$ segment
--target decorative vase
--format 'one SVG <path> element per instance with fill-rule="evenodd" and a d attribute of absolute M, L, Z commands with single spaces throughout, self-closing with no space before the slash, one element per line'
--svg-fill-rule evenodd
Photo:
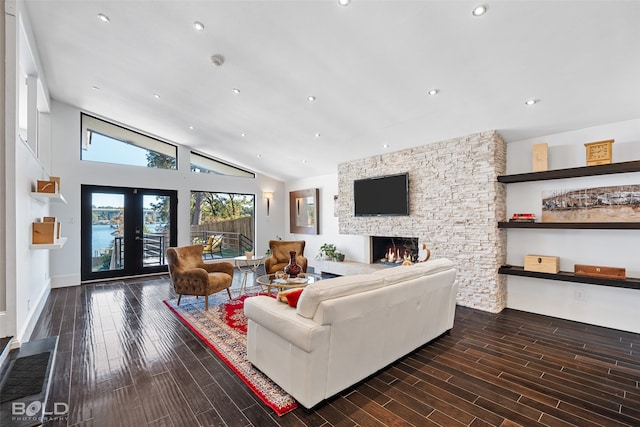
<path fill-rule="evenodd" d="M 288 265 L 284 267 L 284 272 L 288 274 L 290 278 L 295 278 L 300 272 L 301 274 L 302 269 L 298 263 L 297 265 L 296 258 L 296 251 L 291 251 L 289 252 L 290 256 L 290 260 Z"/>

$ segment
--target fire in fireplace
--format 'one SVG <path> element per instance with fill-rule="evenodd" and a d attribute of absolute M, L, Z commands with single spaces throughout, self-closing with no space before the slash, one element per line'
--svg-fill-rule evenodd
<path fill-rule="evenodd" d="M 407 260 L 414 263 L 418 257 L 419 250 L 418 247 L 418 238 L 396 237 L 385 237 L 371 236 L 371 263 L 402 263 Z"/>

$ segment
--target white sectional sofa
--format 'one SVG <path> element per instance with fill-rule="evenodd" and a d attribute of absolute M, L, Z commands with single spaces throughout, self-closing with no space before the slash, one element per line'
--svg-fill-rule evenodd
<path fill-rule="evenodd" d="M 369 274 L 338 277 L 317 282 L 306 287 L 301 295 L 296 309 L 267 296 L 250 297 L 245 302 L 244 311 L 248 320 L 247 353 L 249 361 L 308 409 L 375 373 L 391 363 L 441 335 L 453 327 L 457 294 L 456 271 L 452 262 L 445 258 L 412 265 L 393 267 Z"/>

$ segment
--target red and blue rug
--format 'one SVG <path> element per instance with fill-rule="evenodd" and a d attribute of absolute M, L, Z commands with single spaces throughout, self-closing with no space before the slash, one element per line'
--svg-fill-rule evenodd
<path fill-rule="evenodd" d="M 244 300 L 250 295 L 244 295 L 229 301 L 228 299 L 217 302 L 213 295 L 210 298 L 209 311 L 204 310 L 204 298 L 182 297 L 181 306 L 177 306 L 177 299 L 164 301 L 182 322 L 187 326 L 232 369 L 263 402 L 275 411 L 277 415 L 281 416 L 297 407 L 297 402 L 269 378 L 251 365 L 246 356 L 246 342 L 247 320 L 244 314 Z"/>

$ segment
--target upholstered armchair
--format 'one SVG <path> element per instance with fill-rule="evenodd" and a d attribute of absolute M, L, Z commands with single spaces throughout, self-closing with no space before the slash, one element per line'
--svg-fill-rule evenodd
<path fill-rule="evenodd" d="M 202 258 L 203 252 L 203 245 L 193 245 L 182 247 L 172 247 L 167 249 L 167 256 L 170 275 L 174 286 L 175 292 L 179 294 L 178 303 L 179 306 L 182 295 L 205 296 L 205 310 L 208 310 L 208 296 L 212 294 L 226 289 L 230 299 L 232 298 L 229 289 L 232 283 L 234 268 L 233 264 L 226 262 L 221 262 L 208 264 L 203 262 Z"/>
<path fill-rule="evenodd" d="M 272 274 L 278 271 L 282 271 L 289 262 L 290 260 L 290 251 L 296 251 L 296 261 L 301 267 L 303 272 L 307 272 L 307 260 L 304 256 L 305 241 L 290 241 L 270 240 L 269 245 L 271 256 L 265 259 L 265 270 L 267 274 Z"/>

